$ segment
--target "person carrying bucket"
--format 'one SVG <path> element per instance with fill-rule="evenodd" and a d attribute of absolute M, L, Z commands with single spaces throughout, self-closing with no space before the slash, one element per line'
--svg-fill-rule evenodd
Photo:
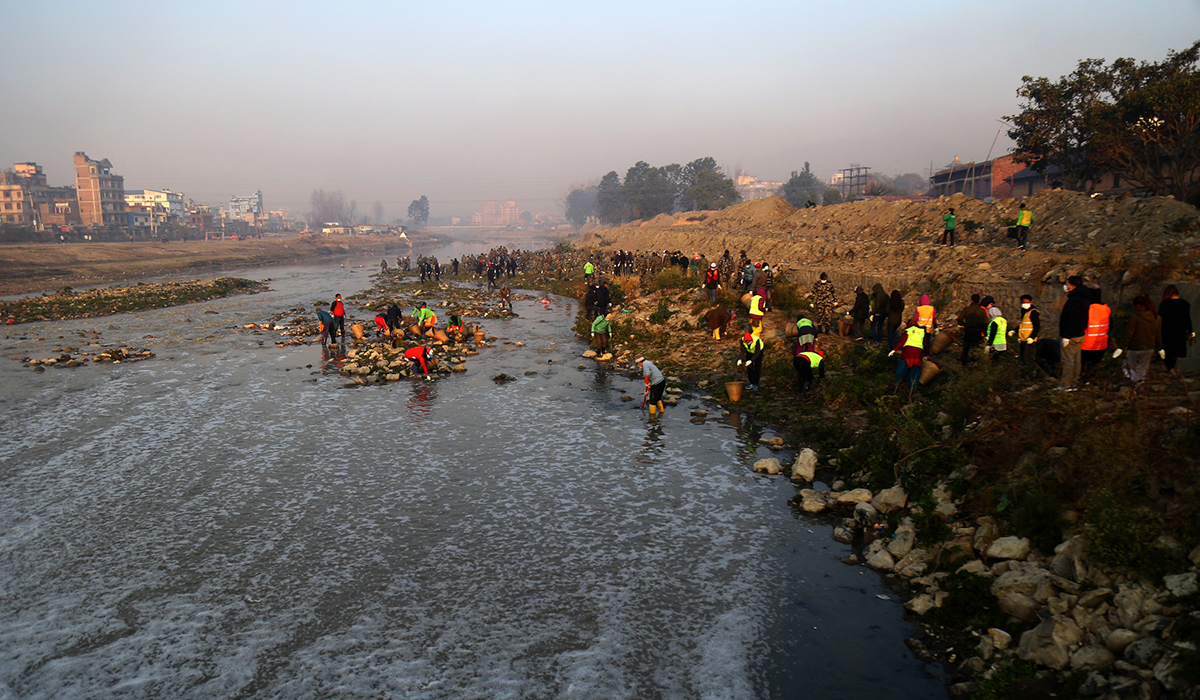
<path fill-rule="evenodd" d="M 318 309 L 317 314 L 321 342 L 323 346 L 330 340 L 334 320 L 332 315 L 323 309 Z"/>

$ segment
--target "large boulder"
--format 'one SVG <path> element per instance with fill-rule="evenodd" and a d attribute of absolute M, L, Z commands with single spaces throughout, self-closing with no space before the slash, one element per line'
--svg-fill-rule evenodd
<path fill-rule="evenodd" d="M 1146 637 L 1135 641 L 1126 646 L 1123 655 L 1128 662 L 1142 668 L 1152 668 L 1157 663 L 1164 653 L 1164 648 L 1161 642 L 1152 637 Z"/>
<path fill-rule="evenodd" d="M 1018 654 L 1021 659 L 1026 660 L 1058 670 L 1063 670 L 1070 665 L 1073 648 L 1083 641 L 1083 633 L 1072 619 L 1058 617 L 1051 617 L 1022 635 L 1018 649 Z"/>
<path fill-rule="evenodd" d="M 1123 588 L 1112 598 L 1113 613 L 1121 627 L 1134 628 L 1142 617 L 1142 608 L 1144 601 L 1144 597 L 1141 591 L 1133 588 Z"/>
<path fill-rule="evenodd" d="M 901 560 L 908 555 L 914 546 L 916 533 L 915 528 L 910 522 L 906 522 L 897 527 L 893 539 L 887 546 L 887 551 L 896 558 Z"/>
<path fill-rule="evenodd" d="M 993 580 L 990 590 L 997 599 L 1000 609 L 1009 615 L 1018 619 L 1029 621 L 1035 620 L 1041 605 L 1034 597 L 1043 588 L 1048 572 L 1035 567 L 1010 569 Z"/>
<path fill-rule="evenodd" d="M 928 564 L 933 558 L 932 553 L 925 549 L 918 548 L 914 548 L 901 558 L 896 564 L 894 570 L 901 576 L 905 578 L 912 578 L 924 575 L 928 568 Z"/>
<path fill-rule="evenodd" d="M 818 461 L 818 456 L 816 452 L 810 448 L 804 448 L 797 456 L 792 466 L 791 479 L 797 481 L 811 482 L 815 477 L 815 471 Z"/>
<path fill-rule="evenodd" d="M 855 505 L 853 518 L 860 527 L 867 528 L 873 528 L 876 523 L 880 522 L 881 519 L 879 514 L 873 506 L 867 502 L 860 502 Z"/>
<path fill-rule="evenodd" d="M 1110 631 L 1105 640 L 1106 647 L 1115 654 L 1123 654 L 1126 648 L 1132 643 L 1140 638 L 1140 635 L 1133 631 L 1121 628 Z"/>
<path fill-rule="evenodd" d="M 1031 544 L 1027 538 L 1011 536 L 996 539 L 988 546 L 986 555 L 991 558 L 1024 560 L 1030 552 Z"/>
<path fill-rule="evenodd" d="M 1163 578 L 1165 586 L 1170 593 L 1175 596 L 1180 598 L 1191 595 L 1197 592 L 1198 588 L 1197 579 L 1197 573 L 1191 571 L 1190 573 L 1175 575 L 1168 575 Z"/>
<path fill-rule="evenodd" d="M 1086 579 L 1087 567 L 1083 560 L 1083 555 L 1085 548 L 1085 540 L 1080 536 L 1075 536 L 1061 543 L 1055 548 L 1055 554 L 1047 568 L 1056 575 L 1071 581 L 1080 582 Z"/>
<path fill-rule="evenodd" d="M 863 488 L 859 488 L 835 494 L 835 500 L 840 505 L 853 505 L 859 503 L 868 502 L 873 498 L 870 490 Z"/>
<path fill-rule="evenodd" d="M 1073 670 L 1093 670 L 1111 665 L 1115 660 L 1115 654 L 1103 646 L 1095 645 L 1088 645 L 1080 648 L 1071 655 L 1070 665 Z"/>
<path fill-rule="evenodd" d="M 892 571 L 895 567 L 895 560 L 885 547 L 882 546 L 882 540 L 877 540 L 870 546 L 866 559 L 866 564 L 871 568 L 883 571 Z"/>
<path fill-rule="evenodd" d="M 800 500 L 800 507 L 804 512 L 813 514 L 822 512 L 829 507 L 829 502 L 827 494 L 810 489 L 804 489 L 799 492 Z"/>
<path fill-rule="evenodd" d="M 904 489 L 898 485 L 881 491 L 872 499 L 871 504 L 878 511 L 885 514 L 904 508 L 907 502 L 907 496 Z"/>
<path fill-rule="evenodd" d="M 753 466 L 753 472 L 765 473 L 775 475 L 782 473 L 782 466 L 779 460 L 774 458 L 768 458 L 757 460 Z"/>

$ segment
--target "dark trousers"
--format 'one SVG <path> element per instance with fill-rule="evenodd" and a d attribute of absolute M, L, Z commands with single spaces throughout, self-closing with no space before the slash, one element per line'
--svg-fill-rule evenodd
<path fill-rule="evenodd" d="M 945 229 L 941 241 L 943 245 L 947 244 L 947 237 L 949 240 L 949 245 L 952 246 L 954 245 L 955 231 L 954 229 Z"/>
<path fill-rule="evenodd" d="M 330 336 L 335 339 L 339 334 L 344 339 L 345 330 L 344 329 L 344 316 L 334 316 L 334 320 Z"/>
<path fill-rule="evenodd" d="M 971 331 L 965 331 L 962 344 L 962 352 L 961 363 L 965 366 L 969 365 L 970 357 L 970 353 L 974 348 L 982 346 L 983 341 L 983 337 L 982 333 Z"/>
<path fill-rule="evenodd" d="M 871 331 L 874 342 L 882 342 L 884 339 L 884 330 L 886 323 L 886 315 L 876 315 L 871 318 Z"/>
<path fill-rule="evenodd" d="M 1017 226 L 1017 242 L 1019 247 L 1024 251 L 1027 247 L 1029 230 L 1029 226 Z"/>
<path fill-rule="evenodd" d="M 749 384 L 757 386 L 759 383 L 762 367 L 762 358 L 750 361 L 747 367 L 747 375 Z"/>

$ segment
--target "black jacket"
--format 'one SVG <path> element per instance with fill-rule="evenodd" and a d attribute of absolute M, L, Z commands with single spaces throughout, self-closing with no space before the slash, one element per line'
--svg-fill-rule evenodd
<path fill-rule="evenodd" d="M 1073 289 L 1068 293 L 1068 297 L 1060 316 L 1059 331 L 1060 338 L 1074 338 L 1083 337 L 1086 333 L 1088 321 L 1088 308 L 1091 303 L 1091 291 L 1082 285 Z"/>

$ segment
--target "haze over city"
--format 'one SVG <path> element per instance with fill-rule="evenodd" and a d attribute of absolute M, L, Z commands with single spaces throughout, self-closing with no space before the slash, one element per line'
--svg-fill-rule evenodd
<path fill-rule="evenodd" d="M 796 3 L 792 2 L 412 3 L 359 2 L 347 4 L 84 2 L 24 3 L 6 8 L 0 31 L 0 90 L 5 102 L 0 168 L 31 160 L 43 166 L 51 184 L 73 184 L 72 153 L 109 159 L 128 189 L 168 187 L 200 203 L 223 204 L 232 195 L 262 190 L 266 206 L 304 215 L 313 189 L 341 190 L 365 212 L 378 200 L 389 218 L 403 217 L 410 201 L 427 194 L 433 217 L 470 215 L 486 200 L 515 200 L 522 209 L 559 215 L 568 190 L 643 160 L 656 166 L 713 156 L 729 175 L 736 168 L 764 180 L 784 180 L 807 161 L 822 180 L 855 162 L 886 174 L 929 173 L 958 155 L 964 162 L 999 155 L 1011 148 L 999 119 L 1020 110 L 1016 93 L 1023 75 L 1061 77 L 1084 58 L 1157 60 L 1196 41 L 1200 27 L 1200 0 L 1150 0 L 1139 3 L 1071 0 L 1053 3 Z"/>

